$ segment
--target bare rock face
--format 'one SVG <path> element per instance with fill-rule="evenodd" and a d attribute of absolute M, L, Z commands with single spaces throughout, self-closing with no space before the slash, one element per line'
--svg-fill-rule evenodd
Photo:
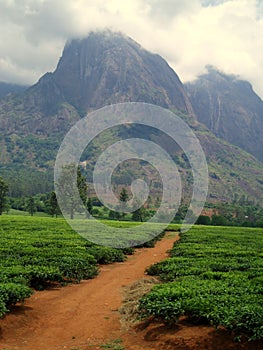
<path fill-rule="evenodd" d="M 118 33 L 106 32 L 92 33 L 86 38 L 81 40 L 73 40 L 66 45 L 63 54 L 53 75 L 56 83 L 66 100 L 71 104 L 81 113 L 113 103 L 132 101 L 138 101 L 156 104 L 166 108 L 174 108 L 186 114 L 193 114 L 191 106 L 182 84 L 175 72 L 169 66 L 164 59 L 158 55 L 150 53 L 142 48 L 133 40 Z"/>
<path fill-rule="evenodd" d="M 181 82 L 176 73 L 172 70 L 164 59 L 143 49 L 133 40 L 119 33 L 107 31 L 92 33 L 86 38 L 79 40 L 73 40 L 67 43 L 54 73 L 46 73 L 39 81 L 20 96 L 12 96 L 0 103 L 0 130 L 6 130 L 7 126 L 10 132 L 36 133 L 39 129 L 46 130 L 48 134 L 52 133 L 50 126 L 65 133 L 76 120 L 76 114 L 80 118 L 90 111 L 110 104 L 130 101 L 151 103 L 179 111 L 190 116 L 194 124 L 195 118 L 191 104 Z M 57 117 L 64 115 L 61 119 Z M 15 111 L 19 111 L 19 115 Z"/>
<path fill-rule="evenodd" d="M 253 90 L 251 84 L 234 76 L 224 74 L 211 67 L 208 67 L 208 73 L 201 76 L 196 80 L 185 85 L 187 91 L 196 115 L 199 122 L 204 124 L 217 136 L 243 149 L 252 154 L 263 162 L 263 140 L 262 136 L 263 126 L 263 102 L 257 94 Z"/>

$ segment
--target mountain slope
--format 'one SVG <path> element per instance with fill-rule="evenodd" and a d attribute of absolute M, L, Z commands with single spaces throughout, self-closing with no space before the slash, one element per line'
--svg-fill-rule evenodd
<path fill-rule="evenodd" d="M 217 138 L 203 125 L 197 122 L 191 103 L 178 76 L 160 56 L 146 51 L 131 39 L 119 33 L 105 32 L 95 32 L 84 39 L 71 41 L 66 45 L 57 67 L 53 73 L 47 73 L 34 85 L 21 94 L 8 96 L 0 100 L 0 174 L 10 180 L 11 194 L 15 196 L 47 191 L 52 188 L 52 171 L 56 154 L 63 137 L 73 124 L 88 112 L 111 103 L 138 101 L 156 104 L 174 111 L 188 122 L 198 135 L 208 159 L 210 170 L 210 199 L 231 201 L 235 192 L 240 196 L 244 195 L 255 201 L 263 200 L 263 165 L 252 156 Z M 88 164 L 94 164 L 96 158 L 109 142 L 114 142 L 124 137 L 144 137 L 148 138 L 172 149 L 172 154 L 178 161 L 178 166 L 188 188 L 192 178 L 178 147 L 170 147 L 169 140 L 165 140 L 162 135 L 152 131 L 147 131 L 137 126 L 129 129 L 112 131 L 112 134 L 104 135 L 97 139 L 90 151 L 85 153 Z M 86 170 L 90 177 L 92 166 Z"/>
<path fill-rule="evenodd" d="M 32 175 L 32 171 L 41 178 L 43 184 L 43 173 L 48 171 L 50 179 L 56 154 L 63 137 L 73 124 L 89 111 L 111 103 L 129 101 L 142 101 L 156 104 L 179 111 L 186 114 L 191 123 L 196 123 L 192 107 L 181 82 L 176 74 L 162 58 L 158 55 L 147 52 L 131 39 L 121 34 L 107 31 L 92 33 L 85 39 L 69 41 L 66 45 L 55 72 L 46 74 L 39 79 L 38 83 L 27 89 L 24 93 L 17 95 L 10 95 L 0 100 L 0 171 L 7 178 L 12 178 L 11 190 L 14 195 L 22 193 L 33 193 L 28 184 L 28 176 L 24 175 L 28 172 Z M 53 188 L 48 179 L 45 186 L 39 185 L 39 181 L 34 180 L 31 184 L 35 193 L 38 187 L 42 190 Z"/>
<path fill-rule="evenodd" d="M 76 115 L 83 116 L 89 111 L 117 102 L 138 101 L 156 104 L 166 108 L 174 109 L 189 115 L 194 123 L 195 119 L 191 104 L 184 90 L 183 85 L 176 74 L 169 66 L 164 59 L 158 55 L 147 52 L 131 39 L 119 33 L 106 32 L 90 33 L 87 38 L 80 40 L 73 40 L 67 43 L 54 73 L 46 73 L 38 82 L 19 97 L 12 96 L 0 102 L 0 131 L 16 132 L 50 135 L 54 129 L 66 132 L 76 119 Z"/>
<path fill-rule="evenodd" d="M 15 84 L 8 83 L 4 82 L 0 82 L 0 98 L 1 98 L 9 94 L 10 93 L 19 93 L 24 91 L 25 89 L 26 91 L 27 86 Z"/>
<path fill-rule="evenodd" d="M 209 192 L 208 201 L 222 201 L 231 202 L 244 196 L 255 203 L 262 205 L 263 193 L 263 167 L 262 163 L 258 161 L 251 155 L 239 148 L 230 144 L 223 140 L 216 137 L 209 132 L 197 132 L 197 136 L 199 139 L 205 153 L 209 169 Z"/>
<path fill-rule="evenodd" d="M 261 161 L 263 161 L 263 140 L 262 136 L 263 124 L 263 101 L 254 92 L 250 83 L 240 80 L 234 76 L 224 74 L 211 67 L 208 67 L 208 73 L 200 76 L 198 79 L 185 85 L 187 91 L 197 117 L 198 121 L 204 124 L 217 136 L 243 149 L 252 154 Z"/>

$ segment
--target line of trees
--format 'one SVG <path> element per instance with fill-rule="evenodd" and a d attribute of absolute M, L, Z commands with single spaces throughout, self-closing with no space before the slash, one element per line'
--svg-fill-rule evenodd
<path fill-rule="evenodd" d="M 88 188 L 85 177 L 82 173 L 80 167 L 76 169 L 75 165 L 69 165 L 64 168 L 57 185 L 67 199 L 66 208 L 72 220 L 77 212 L 80 213 L 84 209 L 79 207 L 79 196 L 88 212 L 85 216 L 89 217 L 89 213 L 99 218 L 119 220 L 145 221 L 156 213 L 154 206 L 142 206 L 135 210 L 130 214 L 123 213 L 121 209 L 125 207 L 126 202 L 130 199 L 126 189 L 122 188 L 119 194 L 119 207 L 114 211 L 110 210 L 103 206 L 97 198 L 88 198 Z M 230 203 L 219 203 L 217 204 L 210 204 L 209 208 L 214 212 L 212 216 L 201 215 L 197 220 L 196 224 L 223 226 L 250 226 L 263 227 L 263 208 L 257 205 L 253 205 L 246 203 L 242 205 Z M 0 176 L 0 215 L 10 208 L 27 211 L 32 215 L 36 212 L 44 212 L 54 217 L 62 215 L 58 204 L 56 193 L 53 191 L 46 194 L 41 194 L 29 197 L 13 198 L 8 198 L 9 187 L 8 183 Z M 182 204 L 179 208 L 173 222 L 178 223 L 182 222 L 188 209 L 187 205 Z M 72 174 L 77 171 L 77 189 L 72 186 Z"/>

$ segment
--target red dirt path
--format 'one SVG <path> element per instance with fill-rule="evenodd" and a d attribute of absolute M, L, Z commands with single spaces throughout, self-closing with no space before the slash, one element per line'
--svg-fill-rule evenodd
<path fill-rule="evenodd" d="M 145 277 L 144 271 L 146 267 L 165 258 L 177 237 L 173 234 L 169 234 L 153 248 L 145 248 L 137 250 L 133 256 L 129 256 L 126 262 L 102 266 L 99 276 L 92 280 L 84 281 L 77 285 L 71 285 L 66 287 L 37 292 L 22 305 L 16 306 L 12 312 L 0 321 L 0 350 L 7 350 L 90 350 L 101 349 L 101 344 L 110 343 L 116 339 L 123 339 L 121 344 L 127 350 L 162 350 L 176 349 L 181 350 L 207 350 L 250 349 L 256 350 L 263 349 L 263 343 L 247 343 L 243 344 L 233 343 L 231 336 L 222 330 L 216 331 L 210 327 L 194 326 L 188 325 L 183 319 L 174 329 L 168 329 L 161 324 L 140 325 L 129 330 L 122 328 L 118 310 L 121 305 L 123 287 Z"/>

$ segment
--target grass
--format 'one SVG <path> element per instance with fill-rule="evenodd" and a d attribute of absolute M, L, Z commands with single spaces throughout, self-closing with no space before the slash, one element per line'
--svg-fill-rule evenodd
<path fill-rule="evenodd" d="M 144 278 L 135 282 L 128 286 L 124 287 L 123 292 L 123 299 L 121 308 L 119 310 L 121 317 L 121 321 L 123 325 L 127 325 L 134 324 L 140 320 L 139 300 L 147 293 L 153 288 L 153 286 L 161 282 L 156 278 Z"/>
<path fill-rule="evenodd" d="M 118 339 L 116 339 L 112 341 L 101 345 L 100 348 L 103 349 L 122 350 L 125 350 L 125 348 L 122 344 L 121 346 L 122 341 L 123 343 L 122 339 L 116 338 Z"/>
<path fill-rule="evenodd" d="M 5 213 L 2 215 L 6 216 L 4 215 L 11 216 L 31 216 L 28 212 L 20 210 L 12 209 L 11 209 L 7 212 L 9 213 Z M 46 213 L 42 212 L 38 212 L 34 213 L 34 216 L 39 217 L 49 217 L 51 216 Z"/>

